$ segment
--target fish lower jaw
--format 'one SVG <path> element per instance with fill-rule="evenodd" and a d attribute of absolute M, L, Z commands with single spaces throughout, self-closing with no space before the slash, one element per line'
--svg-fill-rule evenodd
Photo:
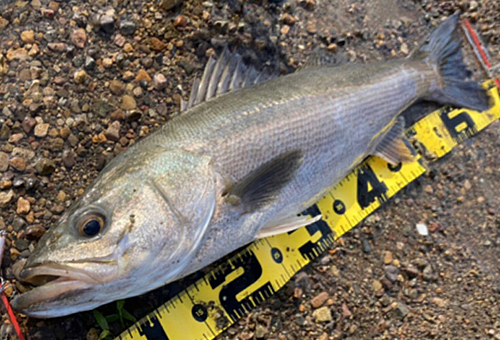
<path fill-rule="evenodd" d="M 59 315 L 58 311 L 58 307 L 64 307 L 65 303 L 65 296 L 70 297 L 72 292 L 83 290 L 93 286 L 93 285 L 87 282 L 72 279 L 65 277 L 61 277 L 42 285 L 34 288 L 14 298 L 12 305 L 14 309 L 29 316 L 45 318 L 43 317 L 54 317 L 69 314 L 64 312 Z"/>
<path fill-rule="evenodd" d="M 26 267 L 19 273 L 19 279 L 24 282 L 35 286 L 32 289 L 16 297 L 12 302 L 14 309 L 30 316 L 39 317 L 52 317 L 70 314 L 68 305 L 85 290 L 103 283 L 102 281 L 95 278 L 85 271 L 68 264 L 46 263 L 33 266 Z"/>

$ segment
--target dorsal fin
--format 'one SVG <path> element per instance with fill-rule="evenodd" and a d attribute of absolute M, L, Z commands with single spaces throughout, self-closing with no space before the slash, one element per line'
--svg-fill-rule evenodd
<path fill-rule="evenodd" d="M 189 100 L 187 102 L 182 99 L 181 106 L 181 112 L 185 111 L 198 104 L 218 96 L 227 92 L 261 83 L 275 76 L 267 71 L 257 71 L 254 67 L 244 65 L 242 56 L 236 52 L 231 53 L 226 47 L 216 61 L 211 56 L 205 67 L 201 80 L 197 78 L 194 81 Z"/>

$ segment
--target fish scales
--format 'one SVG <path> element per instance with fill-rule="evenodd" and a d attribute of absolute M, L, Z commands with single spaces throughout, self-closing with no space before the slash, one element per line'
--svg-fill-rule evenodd
<path fill-rule="evenodd" d="M 242 89 L 237 96 L 226 95 L 213 101 L 209 101 L 194 108 L 190 116 L 181 117 L 177 123 L 182 124 L 181 118 L 192 119 L 197 122 L 186 126 L 205 125 L 194 130 L 206 132 L 195 138 L 195 148 L 191 147 L 189 136 L 185 141 L 186 148 L 192 151 L 211 155 L 217 168 L 236 182 L 262 164 L 284 152 L 297 149 L 304 150 L 304 160 L 295 178 L 281 193 L 274 204 L 263 211 L 259 217 L 261 221 L 290 212 L 299 213 L 357 165 L 356 160 L 364 157 L 370 152 L 370 143 L 375 135 L 392 121 L 400 112 L 428 90 L 435 78 L 433 71 L 424 65 L 403 62 L 383 69 L 376 65 L 368 71 L 369 77 L 361 75 L 359 66 L 345 67 L 340 70 L 336 67 L 306 70 L 284 77 L 272 80 L 259 87 Z M 199 252 L 186 274 L 197 270 L 206 265 L 207 259 L 216 260 L 222 254 L 213 254 L 212 248 L 216 243 L 232 241 L 225 229 L 232 227 L 222 220 L 213 224 L 214 229 L 221 225 L 218 234 L 221 238 L 210 236 L 210 240 L 204 240 Z M 236 233 L 234 241 L 243 240 L 242 244 L 248 243 L 246 233 Z M 168 136 L 168 131 L 175 128 L 173 124 L 159 131 L 159 135 Z M 169 143 L 168 137 L 163 140 L 158 136 L 162 143 Z M 422 72 L 427 72 L 427 78 L 422 78 Z M 205 112 L 215 112 L 206 116 Z M 366 81 L 361 83 L 360 77 Z"/>
<path fill-rule="evenodd" d="M 325 157 L 330 157 L 331 150 L 335 154 L 341 134 L 347 129 L 356 135 L 373 137 L 369 130 L 378 131 L 392 120 L 398 112 L 416 99 L 429 88 L 429 84 L 422 84 L 420 73 L 416 68 L 403 64 L 381 70 L 376 64 L 368 79 L 357 73 L 358 67 L 345 67 L 340 70 L 336 67 L 301 71 L 286 77 L 277 78 L 257 87 L 242 89 L 236 95 L 228 94 L 195 107 L 189 114 L 171 122 L 158 131 L 148 142 L 167 146 L 176 147 L 213 156 L 216 164 L 234 180 L 241 179 L 253 169 L 286 150 L 300 149 L 312 152 L 305 152 L 313 157 L 320 153 Z M 353 138 L 342 138 L 348 143 L 367 144 Z M 367 126 L 359 123 L 367 120 L 374 123 Z M 360 77 L 365 80 L 364 84 L 359 81 Z"/>
<path fill-rule="evenodd" d="M 398 115 L 412 103 L 421 98 L 483 111 L 488 108 L 488 97 L 478 84 L 453 76 L 467 73 L 460 54 L 460 45 L 455 34 L 458 16 L 452 16 L 438 27 L 416 54 L 410 58 L 366 65 L 310 66 L 289 75 L 212 97 L 222 88 L 252 81 L 256 73 L 237 66 L 235 75 L 227 75 L 224 62 L 231 62 L 229 53 L 209 62 L 203 77 L 186 106 L 188 111 L 174 118 L 157 131 L 121 153 L 108 164 L 96 180 L 40 240 L 20 274 L 20 279 L 37 286 L 12 300 L 14 308 L 35 317 L 56 317 L 94 308 L 111 301 L 138 295 L 194 272 L 258 238 L 290 231 L 318 220 L 297 216 L 371 153 L 393 164 L 414 159 L 404 142 L 404 122 Z M 253 74 L 250 79 L 241 74 Z"/>

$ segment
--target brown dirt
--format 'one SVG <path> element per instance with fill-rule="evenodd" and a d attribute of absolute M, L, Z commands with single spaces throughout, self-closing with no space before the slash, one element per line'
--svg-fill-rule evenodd
<path fill-rule="evenodd" d="M 52 225 L 114 155 L 155 129 L 178 111 L 181 88 L 188 94 L 193 77 L 200 72 L 209 55 L 218 52 L 227 43 L 237 46 L 250 64 L 271 67 L 287 74 L 300 66 L 315 47 L 321 46 L 348 56 L 351 61 L 361 62 L 404 57 L 445 17 L 459 9 L 471 20 L 489 46 L 490 56 L 495 63 L 500 61 L 500 1 L 324 0 L 256 1 L 226 0 L 217 2 L 188 0 L 170 10 L 162 9 L 156 2 L 122 1 L 59 2 L 46 0 L 18 1 L 0 1 L 0 151 L 8 156 L 7 168 L 3 170 L 0 156 L 0 194 L 13 196 L 0 209 L 0 230 L 7 231 L 7 242 L 0 273 L 12 286 L 16 286 L 14 273 L 21 260 L 29 255 L 37 239 Z M 299 273 L 280 292 L 223 333 L 217 339 L 422 339 L 500 339 L 500 162 L 497 156 L 500 126 L 497 122 L 477 137 L 467 141 L 443 159 L 433 164 L 428 172 L 341 239 L 329 252 Z M 67 317 L 42 321 L 18 316 L 29 339 L 95 339 L 97 326 L 92 313 L 81 313 Z M 175 294 L 184 284 L 180 282 L 141 297 L 127 300 L 126 309 L 139 318 L 160 304 L 163 296 Z M 316 322 L 312 302 L 318 295 L 327 293 L 331 321 Z M 164 89 L 133 81 L 143 68 L 150 77 L 161 72 L 168 80 Z M 83 48 L 73 45 L 71 37 L 79 26 L 87 32 Z M 0 328 L 0 338 L 13 338 L 12 329 L 3 313 Z M 418 236 L 415 223 L 425 223 L 433 230 L 428 237 Z M 99 23 L 99 16 L 107 12 L 115 21 L 111 26 Z M 120 23 L 134 21 L 136 28 L 130 36 Z M 27 213 L 18 207 L 21 197 L 31 202 Z M 124 94 L 135 98 L 126 100 L 134 109 L 121 110 Z M 105 315 L 116 312 L 115 304 L 98 309 Z M 109 326 L 116 336 L 123 328 L 117 321 Z M 118 121 L 118 132 L 109 126 Z M 44 122 L 50 125 L 43 134 Z M 387 279 L 395 272 L 396 280 Z"/>

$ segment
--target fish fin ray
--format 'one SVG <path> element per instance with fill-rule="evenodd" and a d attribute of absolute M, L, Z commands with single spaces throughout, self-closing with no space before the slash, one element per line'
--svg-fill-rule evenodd
<path fill-rule="evenodd" d="M 214 69 L 209 80 L 207 90 L 207 94 L 205 100 L 208 100 L 216 96 L 217 90 L 218 85 L 221 80 L 221 77 L 224 71 L 224 69 L 228 64 L 230 55 L 228 49 L 224 48 L 223 52 L 221 54 L 218 58 Z"/>
<path fill-rule="evenodd" d="M 303 160 L 303 155 L 301 151 L 292 151 L 283 154 L 266 163 L 250 173 L 238 183 L 233 186 L 227 195 L 228 199 L 232 197 L 231 202 L 237 202 L 243 204 L 246 211 L 253 211 L 273 201 L 284 186 L 290 181 Z"/>
<path fill-rule="evenodd" d="M 195 101 L 197 97 L 198 92 L 200 87 L 200 83 L 198 78 L 195 78 L 195 79 L 192 86 L 190 97 L 186 105 L 184 105 L 184 106 L 181 111 L 182 111 L 186 110 L 194 105 L 195 105 Z"/>
<path fill-rule="evenodd" d="M 374 155 L 378 156 L 394 166 L 402 162 L 412 162 L 415 158 L 414 151 L 409 148 L 405 142 L 404 129 L 405 122 L 403 117 L 398 117 L 392 127 L 389 129 L 375 148 Z"/>
<path fill-rule="evenodd" d="M 301 227 L 304 227 L 315 223 L 321 219 L 322 215 L 320 214 L 308 220 L 309 215 L 301 216 L 295 216 L 279 220 L 273 223 L 264 226 L 258 233 L 257 238 L 263 238 L 281 234 L 284 233 L 293 231 Z"/>
<path fill-rule="evenodd" d="M 273 77 L 274 74 L 264 71 L 258 71 L 253 67 L 246 65 L 243 61 L 243 57 L 236 52 L 232 52 L 226 47 L 217 59 L 210 57 L 205 67 L 201 80 L 197 78 L 194 80 L 189 100 L 182 105 L 181 113 L 201 103 L 210 99 L 235 90 L 261 83 Z"/>
<path fill-rule="evenodd" d="M 421 46 L 410 57 L 416 60 L 420 59 L 435 65 L 439 73 L 440 83 L 439 88 L 428 95 L 425 99 L 430 100 L 444 104 L 467 108 L 479 111 L 485 111 L 490 107 L 489 98 L 481 85 L 473 81 L 467 81 L 471 74 L 463 60 L 462 51 L 462 41 L 460 33 L 457 29 L 459 26 L 459 14 L 455 14 L 444 21 L 435 29 Z"/>
<path fill-rule="evenodd" d="M 198 104 L 206 100 L 207 90 L 208 92 L 208 86 L 213 73 L 214 69 L 216 65 L 216 60 L 211 57 L 210 57 L 204 70 L 201 80 L 197 89 L 192 91 L 196 91 L 196 96 L 194 100 L 193 101 L 193 106 Z"/>

